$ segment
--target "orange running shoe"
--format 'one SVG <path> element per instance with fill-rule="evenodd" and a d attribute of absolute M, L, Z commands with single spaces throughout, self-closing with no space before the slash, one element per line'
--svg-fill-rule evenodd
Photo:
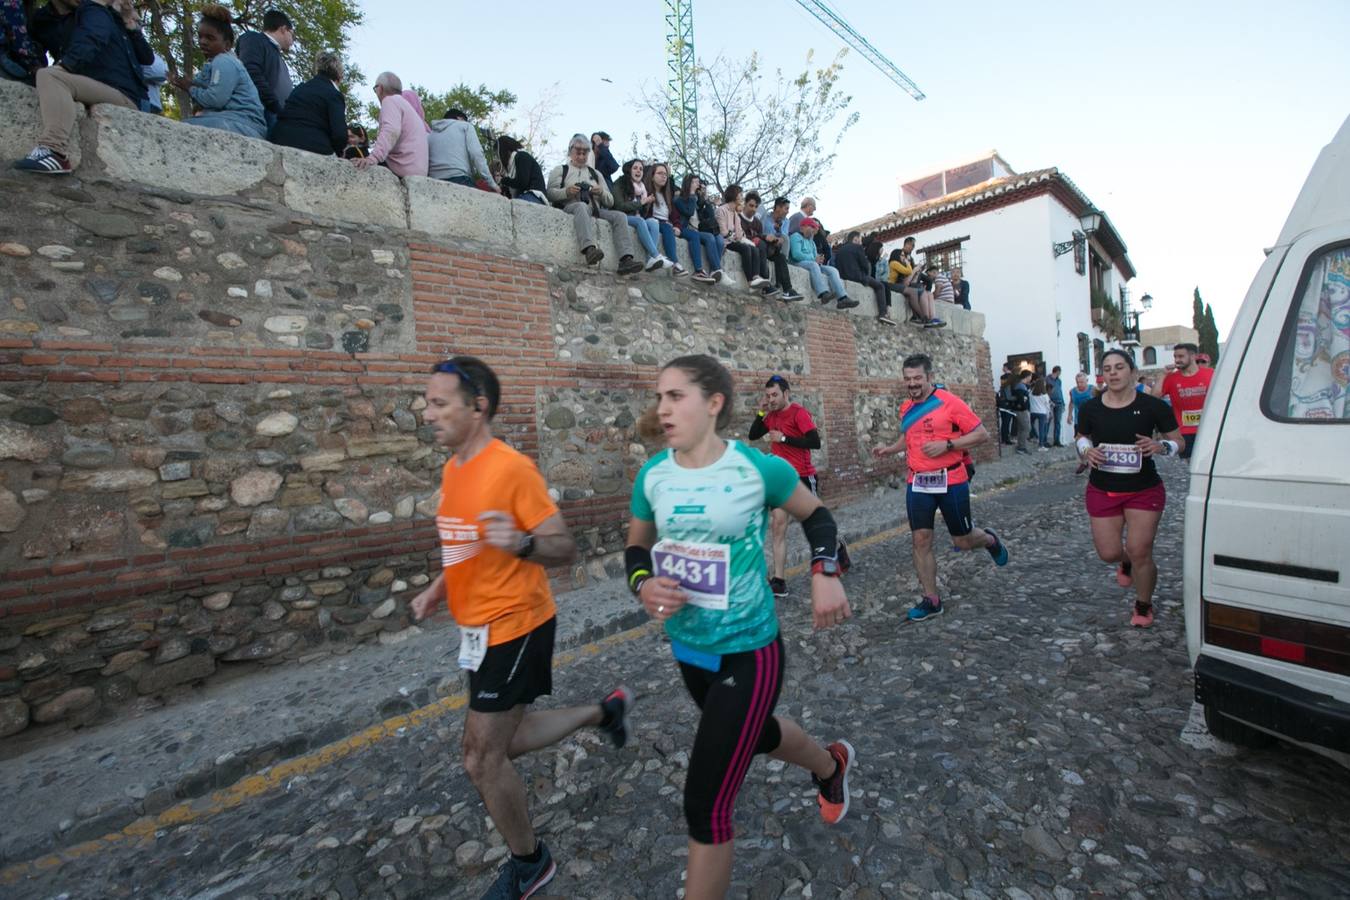
<path fill-rule="evenodd" d="M 1152 625 L 1154 618 L 1153 609 L 1151 604 L 1143 604 L 1136 602 L 1134 606 L 1134 612 L 1131 618 L 1131 625 L 1136 627 L 1145 628 Z"/>
<path fill-rule="evenodd" d="M 846 816 L 849 806 L 849 797 L 848 776 L 855 759 L 854 749 L 847 741 L 841 740 L 827 746 L 827 751 L 835 758 L 837 766 L 834 774 L 827 779 L 821 780 L 813 774 L 812 778 L 818 789 L 818 802 L 822 819 L 828 824 L 837 824 Z"/>
<path fill-rule="evenodd" d="M 1118 566 L 1116 574 L 1116 579 L 1119 586 L 1124 587 L 1128 587 L 1132 586 L 1132 565 L 1129 560 L 1125 560 Z"/>

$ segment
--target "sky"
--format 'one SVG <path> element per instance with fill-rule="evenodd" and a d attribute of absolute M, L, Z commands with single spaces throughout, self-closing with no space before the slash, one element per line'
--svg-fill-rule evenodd
<path fill-rule="evenodd" d="M 825 225 L 834 231 L 894 211 L 901 181 L 997 150 L 1017 172 L 1056 166 L 1109 216 L 1126 243 L 1138 276 L 1130 283 L 1132 296 L 1155 298 L 1140 326 L 1191 325 L 1192 290 L 1198 286 L 1225 337 L 1267 247 L 1273 243 L 1315 158 L 1350 112 L 1350 0 L 1298 0 L 1274 6 L 1249 0 L 1138 0 L 1076 7 L 1062 2 L 971 0 L 941 7 L 863 0 L 830 0 L 835 10 L 918 85 L 928 98 L 916 102 L 854 51 L 847 54 L 841 83 L 860 119 L 844 138 L 833 168 L 813 192 Z M 527 0 L 505 7 L 441 0 L 362 0 L 366 22 L 353 33 L 351 56 L 370 79 L 385 69 L 438 93 L 461 81 L 514 91 L 521 111 L 549 97 L 554 139 L 540 161 L 546 168 L 559 162 L 569 134 L 606 130 L 621 161 L 640 152 L 633 139 L 652 129 L 639 96 L 665 83 L 665 25 L 663 0 L 637 0 L 608 7 Z M 764 68 L 799 75 L 811 50 L 819 67 L 845 45 L 793 0 L 694 0 L 695 52 L 706 63 L 721 55 L 739 60 L 758 50 Z"/>

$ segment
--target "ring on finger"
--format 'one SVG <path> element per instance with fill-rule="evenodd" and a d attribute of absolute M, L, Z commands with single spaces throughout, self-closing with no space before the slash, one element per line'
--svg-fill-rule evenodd
<path fill-rule="evenodd" d="M 657 610 L 658 613 L 663 613 L 664 611 L 664 606 L 662 605 L 658 605 Z"/>

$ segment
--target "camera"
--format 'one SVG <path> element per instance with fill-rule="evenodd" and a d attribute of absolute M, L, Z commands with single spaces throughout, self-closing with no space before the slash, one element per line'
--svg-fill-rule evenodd
<path fill-rule="evenodd" d="M 583 203 L 590 204 L 592 197 L 592 189 L 589 183 L 579 185 L 578 200 Z"/>

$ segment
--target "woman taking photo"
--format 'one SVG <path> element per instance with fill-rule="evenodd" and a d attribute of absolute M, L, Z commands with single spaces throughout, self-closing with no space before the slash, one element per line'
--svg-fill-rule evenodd
<path fill-rule="evenodd" d="M 830 557 L 818 552 L 812 563 L 812 607 L 815 628 L 830 628 L 851 616 L 839 576 L 837 529 L 833 518 L 787 462 L 718 435 L 730 424 L 734 393 L 730 372 L 708 355 L 678 357 L 663 368 L 657 383 L 657 405 L 643 417 L 643 433 L 662 433 L 668 446 L 643 465 L 634 484 L 625 561 L 630 586 L 651 618 L 664 624 L 684 684 L 702 713 L 690 754 L 683 807 L 689 830 L 686 899 L 724 898 L 731 878 L 733 858 L 733 816 L 736 797 L 754 755 L 767 754 L 811 772 L 822 817 L 827 824 L 837 824 L 848 811 L 848 774 L 856 757 L 846 740 L 822 747 L 791 720 L 773 715 L 784 672 L 784 652 L 765 564 L 764 541 L 769 508 L 782 508 L 801 521 L 811 547 L 830 548 Z"/>
<path fill-rule="evenodd" d="M 707 222 L 700 216 L 698 191 L 702 183 L 697 175 L 687 174 L 684 179 L 679 195 L 673 200 L 680 219 L 681 236 L 689 243 L 690 255 L 695 267 L 694 280 L 710 283 L 720 281 L 723 275 L 721 264 L 721 249 L 718 244 L 718 235 L 705 230 Z M 713 222 L 715 228 L 715 216 Z"/>
<path fill-rule="evenodd" d="M 1177 455 L 1181 435 L 1171 407 L 1158 398 L 1135 391 L 1135 362 L 1124 350 L 1112 349 L 1104 353 L 1100 367 L 1105 379 L 1105 391 L 1082 405 L 1077 426 L 1079 455 L 1091 468 L 1085 500 L 1095 547 L 1101 560 L 1117 565 L 1117 583 L 1123 587 L 1134 586 L 1136 597 L 1130 624 L 1145 628 L 1153 623 L 1152 598 L 1158 573 L 1153 557 L 1153 543 L 1166 501 L 1165 489 L 1153 457 Z M 1163 440 L 1155 440 L 1154 433 L 1161 434 Z"/>

